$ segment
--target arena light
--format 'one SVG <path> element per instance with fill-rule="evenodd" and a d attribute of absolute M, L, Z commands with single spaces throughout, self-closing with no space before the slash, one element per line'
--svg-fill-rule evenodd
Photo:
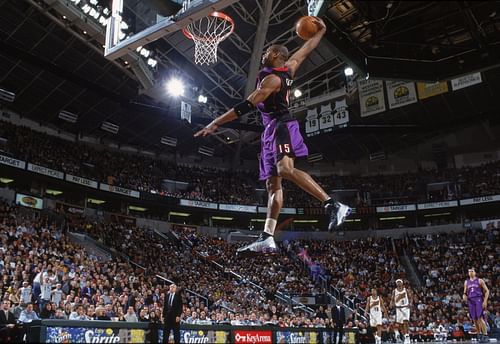
<path fill-rule="evenodd" d="M 395 217 L 386 217 L 380 218 L 378 219 L 382 221 L 389 220 L 395 220 L 406 219 L 406 216 L 397 216 Z"/>
<path fill-rule="evenodd" d="M 63 192 L 59 190 L 50 189 L 46 189 L 45 193 L 49 195 L 58 196 L 58 195 L 63 194 Z"/>
<path fill-rule="evenodd" d="M 252 219 L 249 221 L 254 222 L 264 222 L 267 220 L 263 219 Z"/>
<path fill-rule="evenodd" d="M 188 217 L 192 214 L 180 212 L 169 212 L 169 216 L 175 216 L 184 217 Z"/>
<path fill-rule="evenodd" d="M 129 210 L 137 211 L 142 212 L 144 212 L 148 209 L 146 208 L 135 206 L 129 206 L 129 208 L 128 206 Z"/>
<path fill-rule="evenodd" d="M 166 86 L 167 90 L 171 95 L 176 97 L 184 94 L 184 86 L 183 82 L 179 79 L 175 78 L 173 78 L 167 82 Z"/>
<path fill-rule="evenodd" d="M 348 67 L 344 69 L 344 72 L 345 76 L 352 76 L 353 74 L 353 69 L 350 67 Z"/>
<path fill-rule="evenodd" d="M 98 0 L 90 0 L 90 2 L 91 4 L 96 6 L 97 4 L 98 6 Z"/>
<path fill-rule="evenodd" d="M 231 221 L 235 218 L 231 217 L 227 217 L 217 216 L 212 216 L 212 219 L 215 220 L 230 221 Z"/>
<path fill-rule="evenodd" d="M 15 98 L 15 93 L 8 91 L 4 89 L 0 89 L 0 100 L 2 100 L 8 102 L 14 102 Z"/>
<path fill-rule="evenodd" d="M 8 184 L 14 181 L 14 179 L 6 178 L 0 178 L 0 182 L 4 184 Z"/>
<path fill-rule="evenodd" d="M 431 217 L 444 216 L 451 215 L 451 213 L 450 212 L 444 212 L 446 213 L 441 213 L 427 214 L 423 216 L 425 217 Z"/>
<path fill-rule="evenodd" d="M 87 14 L 91 11 L 92 7 L 90 5 L 86 4 L 82 7 L 82 11 L 86 14 Z"/>
<path fill-rule="evenodd" d="M 345 222 L 361 222 L 361 219 L 346 219 Z"/>
<path fill-rule="evenodd" d="M 198 102 L 201 103 L 206 104 L 208 100 L 209 99 L 205 96 L 200 94 L 198 97 Z"/>
<path fill-rule="evenodd" d="M 295 220 L 292 222 L 297 223 L 317 223 L 320 221 L 318 220 Z"/>
<path fill-rule="evenodd" d="M 302 96 L 302 91 L 298 89 L 295 89 L 294 92 L 294 97 L 297 98 L 298 98 Z"/>
<path fill-rule="evenodd" d="M 87 203 L 99 205 L 106 203 L 106 201 L 92 198 L 88 198 L 87 201 Z"/>
<path fill-rule="evenodd" d="M 147 64 L 153 68 L 156 67 L 156 66 L 158 62 L 157 60 L 150 58 L 148 58 L 147 63 Z"/>
<path fill-rule="evenodd" d="M 125 21 L 121 21 L 120 26 L 121 29 L 124 30 L 128 30 L 129 26 L 128 25 Z"/>
<path fill-rule="evenodd" d="M 151 52 L 147 49 L 143 48 L 140 51 L 140 55 L 141 55 L 146 58 L 148 58 L 149 57 Z"/>

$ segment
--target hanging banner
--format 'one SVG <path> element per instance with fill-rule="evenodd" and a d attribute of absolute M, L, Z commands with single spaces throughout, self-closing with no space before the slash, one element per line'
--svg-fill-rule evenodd
<path fill-rule="evenodd" d="M 22 169 L 24 170 L 26 166 L 26 162 L 9 157 L 8 156 L 0 155 L 0 164 L 2 164 L 17 168 Z"/>
<path fill-rule="evenodd" d="M 333 130 L 334 123 L 333 116 L 333 112 L 330 104 L 329 103 L 325 105 L 321 105 L 320 112 L 320 117 L 319 122 L 320 130 L 322 133 L 326 133 L 334 131 Z"/>
<path fill-rule="evenodd" d="M 308 109 L 307 112 L 305 127 L 306 136 L 309 137 L 317 135 L 320 133 L 319 122 L 319 117 L 316 109 Z"/>
<path fill-rule="evenodd" d="M 407 205 L 395 205 L 379 207 L 376 207 L 376 212 L 378 213 L 397 212 L 416 211 L 416 205 L 414 204 L 409 204 Z"/>
<path fill-rule="evenodd" d="M 67 181 L 85 186 L 87 186 L 96 189 L 98 188 L 98 183 L 95 181 L 91 180 L 81 177 L 68 174 L 66 174 L 66 181 Z"/>
<path fill-rule="evenodd" d="M 386 86 L 389 108 L 391 109 L 396 108 L 417 102 L 417 98 L 416 93 L 415 86 L 413 82 L 392 81 L 386 81 Z"/>
<path fill-rule="evenodd" d="M 38 209 L 42 209 L 43 207 L 43 200 L 40 198 L 24 194 L 18 193 L 16 195 L 16 204 L 31 208 Z"/>
<path fill-rule="evenodd" d="M 443 202 L 439 202 L 425 203 L 417 204 L 417 208 L 418 210 L 431 209 L 441 208 L 456 207 L 458 206 L 458 201 L 445 201 Z"/>
<path fill-rule="evenodd" d="M 217 209 L 219 204 L 215 203 L 208 202 L 193 200 L 181 199 L 180 201 L 180 205 L 184 206 L 201 208 L 212 209 Z"/>
<path fill-rule="evenodd" d="M 426 83 L 422 83 L 418 82 L 417 84 L 418 96 L 420 100 L 424 99 L 444 93 L 448 92 L 448 83 L 446 82 Z"/>
<path fill-rule="evenodd" d="M 345 97 L 343 100 L 335 102 L 334 117 L 334 125 L 337 126 L 342 126 L 346 125 L 349 121 L 349 113 Z"/>
<path fill-rule="evenodd" d="M 373 115 L 382 112 L 386 110 L 385 104 L 385 100 L 383 86 L 383 81 L 379 80 L 372 80 L 358 80 L 358 87 L 360 106 L 361 117 L 365 117 Z"/>
<path fill-rule="evenodd" d="M 484 203 L 500 201 L 500 195 L 492 195 L 490 196 L 484 196 L 466 199 L 460 200 L 460 205 L 468 205 Z"/>
<path fill-rule="evenodd" d="M 40 174 L 59 179 L 63 180 L 64 178 L 64 173 L 59 171 L 48 168 L 41 166 L 28 163 L 28 167 L 27 170 L 36 173 Z"/>
<path fill-rule="evenodd" d="M 255 206 L 238 205 L 230 204 L 219 204 L 219 210 L 233 211 L 251 213 L 256 213 L 257 211 Z"/>
<path fill-rule="evenodd" d="M 132 197 L 136 198 L 140 198 L 140 193 L 137 191 L 124 188 L 107 184 L 101 183 L 100 186 L 100 190 L 115 193 Z"/>
<path fill-rule="evenodd" d="M 482 82 L 481 73 L 479 72 L 457 78 L 451 80 L 452 89 L 453 91 L 468 87 Z"/>

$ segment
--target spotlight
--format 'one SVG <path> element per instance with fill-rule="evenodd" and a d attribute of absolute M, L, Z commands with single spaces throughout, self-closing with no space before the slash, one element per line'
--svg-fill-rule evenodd
<path fill-rule="evenodd" d="M 94 17 L 97 13 L 96 9 L 92 8 L 91 8 L 89 12 L 89 15 L 92 17 Z"/>
<path fill-rule="evenodd" d="M 125 39 L 126 35 L 125 33 L 121 32 L 119 32 L 119 40 L 121 40 Z"/>
<path fill-rule="evenodd" d="M 182 81 L 176 78 L 172 78 L 166 85 L 167 91 L 173 96 L 179 96 L 184 94 L 184 85 Z"/>
<path fill-rule="evenodd" d="M 150 54 L 150 51 L 144 48 L 143 47 L 140 51 L 140 54 L 146 58 L 148 58 Z"/>
<path fill-rule="evenodd" d="M 353 69 L 350 67 L 346 67 L 348 68 L 345 68 L 344 72 L 345 76 L 352 76 L 353 74 Z"/>
<path fill-rule="evenodd" d="M 125 21 L 121 21 L 120 26 L 120 27 L 122 30 L 126 30 L 130 27 L 128 25 Z"/>
<path fill-rule="evenodd" d="M 157 60 L 150 58 L 147 60 L 147 64 L 153 68 L 156 67 L 156 66 L 158 62 Z"/>
<path fill-rule="evenodd" d="M 90 3 L 93 5 L 97 5 L 98 3 L 98 1 L 96 0 L 90 0 Z"/>
<path fill-rule="evenodd" d="M 103 11 L 104 15 L 108 16 L 110 13 L 110 12 L 109 8 L 105 7 Z"/>
<path fill-rule="evenodd" d="M 207 97 L 200 94 L 198 98 L 198 102 L 201 103 L 205 104 L 205 102 L 206 104 L 208 99 Z"/>
<path fill-rule="evenodd" d="M 82 7 L 82 11 L 86 14 L 88 14 L 92 8 L 87 4 L 86 4 Z"/>
<path fill-rule="evenodd" d="M 297 98 L 302 96 L 302 92 L 298 89 L 297 89 L 295 90 L 294 91 L 294 97 Z"/>
<path fill-rule="evenodd" d="M 86 35 L 87 35 L 87 31 L 83 30 L 83 34 Z"/>

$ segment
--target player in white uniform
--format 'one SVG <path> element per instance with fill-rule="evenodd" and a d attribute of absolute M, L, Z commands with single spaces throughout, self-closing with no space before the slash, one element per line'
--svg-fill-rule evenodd
<path fill-rule="evenodd" d="M 375 344 L 381 344 L 382 321 L 383 315 L 382 317 L 383 311 L 387 319 L 387 311 L 384 304 L 382 297 L 378 296 L 377 289 L 373 288 L 372 293 L 367 299 L 365 312 L 369 317 L 370 323 L 370 327 L 376 328 L 375 339 Z"/>
<path fill-rule="evenodd" d="M 393 292 L 391 300 L 390 308 L 396 307 L 396 322 L 401 330 L 401 332 L 404 336 L 404 343 L 406 344 L 410 343 L 410 337 L 408 331 L 410 315 L 411 300 L 412 300 L 411 292 L 405 288 L 402 279 L 397 279 L 396 284 L 397 288 Z"/>

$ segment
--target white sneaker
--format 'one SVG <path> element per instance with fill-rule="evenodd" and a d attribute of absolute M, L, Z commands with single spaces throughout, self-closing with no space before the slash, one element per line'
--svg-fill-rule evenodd
<path fill-rule="evenodd" d="M 237 249 L 237 254 L 252 253 L 272 253 L 277 251 L 277 246 L 274 240 L 273 236 L 268 235 L 264 235 L 262 232 L 259 237 L 256 241 L 252 243 Z"/>
<path fill-rule="evenodd" d="M 348 206 L 339 202 L 336 202 L 332 204 L 327 204 L 325 207 L 329 215 L 329 220 L 328 230 L 331 231 L 335 229 L 340 226 L 351 213 L 352 209 Z"/>

